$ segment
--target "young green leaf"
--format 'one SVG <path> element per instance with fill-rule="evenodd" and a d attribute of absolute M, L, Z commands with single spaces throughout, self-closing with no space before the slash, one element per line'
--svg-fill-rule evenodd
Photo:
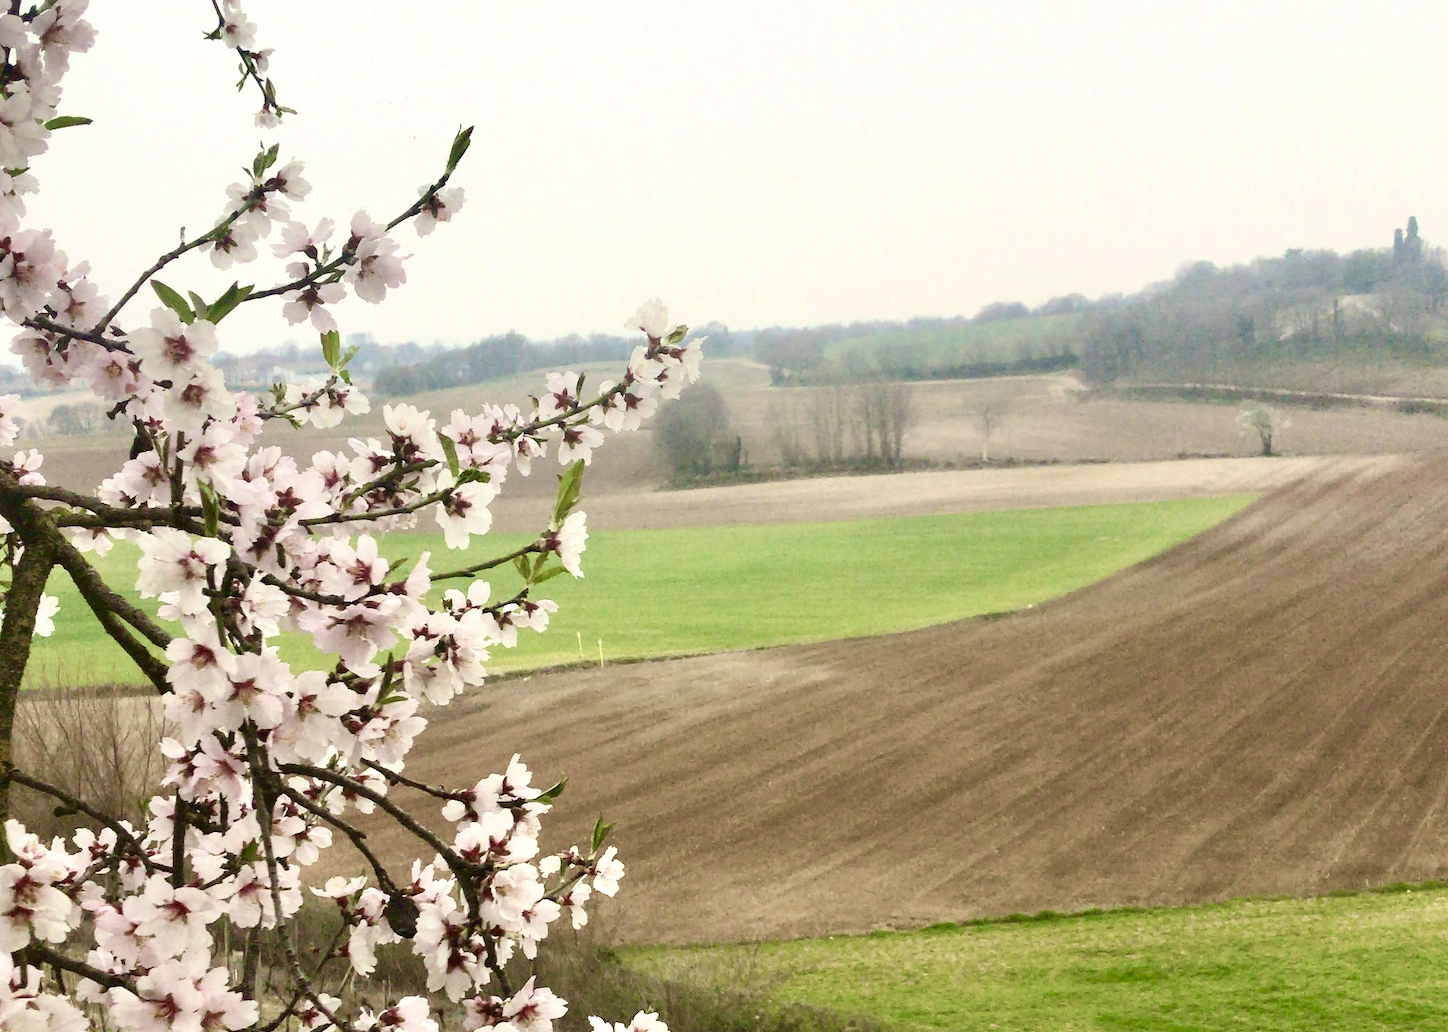
<path fill-rule="evenodd" d="M 338 331 L 332 330 L 321 334 L 321 340 L 323 357 L 329 368 L 335 371 L 338 367 L 341 351 L 340 335 Z"/>
<path fill-rule="evenodd" d="M 534 576 L 532 584 L 536 586 L 545 582 L 565 572 L 565 569 L 560 565 L 555 565 L 544 570 Z"/>
<path fill-rule="evenodd" d="M 184 323 L 189 324 L 195 320 L 195 315 L 180 294 L 173 289 L 158 280 L 152 280 L 151 285 L 162 303 L 173 310 L 181 319 Z"/>
<path fill-rule="evenodd" d="M 227 315 L 242 303 L 251 293 L 254 288 L 250 285 L 242 286 L 234 282 L 216 301 L 207 306 L 207 313 L 206 318 L 213 323 L 218 323 Z"/>
<path fill-rule="evenodd" d="M 218 499 L 215 492 L 209 484 L 203 481 L 198 484 L 201 498 L 206 537 L 217 537 L 219 532 L 220 516 L 220 508 Z"/>
<path fill-rule="evenodd" d="M 259 153 L 254 160 L 252 168 L 253 178 L 259 180 L 263 177 L 264 173 L 276 162 L 279 151 L 279 144 L 274 144 L 269 148 L 265 149 Z"/>
<path fill-rule="evenodd" d="M 673 329 L 665 339 L 664 343 L 671 345 L 675 345 L 681 342 L 687 336 L 689 329 L 686 325 L 680 324 Z"/>
<path fill-rule="evenodd" d="M 209 307 L 199 295 L 193 291 L 188 291 L 188 295 L 191 300 L 197 319 L 208 319 Z"/>
<path fill-rule="evenodd" d="M 553 518 L 553 525 L 560 526 L 578 502 L 581 494 L 581 484 L 584 471 L 584 461 L 576 460 L 559 478 L 559 488 Z"/>
<path fill-rule="evenodd" d="M 446 457 L 449 469 L 454 477 L 458 476 L 460 469 L 460 465 L 455 442 L 445 434 L 439 434 L 438 439 Z"/>
<path fill-rule="evenodd" d="M 550 804 L 556 800 L 562 793 L 567 783 L 568 778 L 564 777 L 558 782 L 538 795 L 533 801 L 534 802 L 546 805 Z"/>
<path fill-rule="evenodd" d="M 446 170 L 449 174 L 454 171 L 469 148 L 473 127 L 470 126 L 464 129 L 460 129 L 453 141 L 448 160 Z"/>
<path fill-rule="evenodd" d="M 591 852 L 596 853 L 600 850 L 613 827 L 613 824 L 605 823 L 601 815 L 597 820 L 592 833 L 591 840 Z"/>
<path fill-rule="evenodd" d="M 81 116 L 59 116 L 44 122 L 44 128 L 48 130 L 55 130 L 69 127 L 93 124 L 93 119 Z"/>

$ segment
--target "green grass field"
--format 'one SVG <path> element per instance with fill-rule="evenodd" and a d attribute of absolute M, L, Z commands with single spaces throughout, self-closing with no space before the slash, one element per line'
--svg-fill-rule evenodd
<path fill-rule="evenodd" d="M 585 659 L 597 660 L 600 638 L 607 661 L 843 638 L 904 630 L 985 613 L 1019 609 L 1078 589 L 1190 538 L 1240 510 L 1253 499 L 1247 496 L 1140 504 L 1027 510 L 828 523 L 596 533 L 583 560 L 586 579 L 555 578 L 540 593 L 557 601 L 561 610 L 547 635 L 524 634 L 517 650 L 496 652 L 490 669 L 501 671 L 578 661 L 580 637 Z M 35 640 L 29 683 L 86 685 L 140 680 L 130 660 L 104 635 L 64 574 L 57 571 L 49 586 L 63 603 L 53 637 Z M 431 550 L 434 571 L 515 548 L 529 539 L 503 535 L 477 539 L 465 559 L 444 549 L 440 534 L 392 535 L 384 549 L 394 558 Z M 108 581 L 119 588 L 134 585 L 136 549 L 118 546 L 100 565 Z M 322 661 L 302 635 L 285 635 L 281 655 L 302 669 Z M 510 568 L 494 580 L 494 598 L 506 598 L 518 585 Z"/>
<path fill-rule="evenodd" d="M 938 927 L 919 931 L 722 947 L 629 951 L 624 959 L 633 968 L 689 985 L 766 985 L 775 1004 L 804 1004 L 902 1029 L 959 1030 L 1155 1030 L 1215 1032 L 1228 1029 L 1329 1031 L 1444 1028 L 1448 1023 L 1448 888 L 1308 899 L 1240 901 L 1214 905 Z"/>

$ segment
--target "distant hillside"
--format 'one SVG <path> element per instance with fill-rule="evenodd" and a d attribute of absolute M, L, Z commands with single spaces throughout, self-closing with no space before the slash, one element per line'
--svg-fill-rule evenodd
<path fill-rule="evenodd" d="M 1349 252 L 1288 250 L 1281 256 L 1223 268 L 1204 261 L 1185 264 L 1172 280 L 1151 285 L 1132 296 L 1110 295 L 1091 301 L 1078 294 L 1055 299 L 1033 310 L 1020 303 L 990 304 L 975 316 L 753 331 L 735 335 L 750 342 L 755 357 L 769 366 L 775 384 L 814 384 L 872 379 L 951 379 L 1053 371 L 1078 366 L 1094 382 L 1206 382 L 1298 390 L 1414 394 L 1426 370 L 1448 368 L 1448 278 L 1442 250 L 1425 245 L 1414 219 L 1397 232 L 1392 247 Z"/>
<path fill-rule="evenodd" d="M 1082 319 L 1079 329 L 1083 371 L 1096 382 L 1135 381 L 1227 382 L 1253 386 L 1400 393 L 1393 385 L 1412 371 L 1448 365 L 1448 276 L 1442 249 L 1424 247 L 1413 219 L 1406 232 L 1399 230 L 1393 248 L 1359 250 L 1343 256 L 1333 251 L 1288 250 L 1285 255 L 1221 269 L 1205 261 L 1183 266 L 1174 279 L 1127 298 L 1098 302 Z"/>
<path fill-rule="evenodd" d="M 995 302 L 969 318 L 963 316 L 732 331 L 717 322 L 699 328 L 713 357 L 748 356 L 767 366 L 774 386 L 805 386 L 866 381 L 968 379 L 1080 369 L 1095 383 L 1208 383 L 1310 391 L 1418 395 L 1429 370 L 1448 370 L 1448 274 L 1443 251 L 1425 244 L 1414 219 L 1397 232 L 1392 247 L 1339 252 L 1290 249 L 1280 256 L 1222 268 L 1207 262 L 1187 263 L 1173 278 L 1128 296 L 1110 295 L 1091 301 L 1079 293 L 1057 297 L 1033 309 L 1019 302 Z M 511 332 L 377 368 L 374 389 L 383 396 L 400 396 L 469 385 L 538 369 L 622 361 L 635 345 L 629 338 L 599 335 L 536 342 Z"/>
<path fill-rule="evenodd" d="M 898 322 L 864 322 L 801 328 L 771 328 L 740 333 L 735 336 L 749 344 L 756 359 L 770 367 L 773 384 L 804 385 L 881 378 L 912 380 L 954 379 L 1061 370 L 1078 365 L 1079 319 L 1091 303 L 1080 294 L 1054 299 L 1032 311 L 1019 303 L 995 303 L 973 317 L 919 318 Z"/>

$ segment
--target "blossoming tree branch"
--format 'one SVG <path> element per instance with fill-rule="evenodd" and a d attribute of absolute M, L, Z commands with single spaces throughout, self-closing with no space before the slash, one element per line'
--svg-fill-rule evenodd
<path fill-rule="evenodd" d="M 384 407 L 385 435 L 298 462 L 262 440 L 274 422 L 329 428 L 370 408 L 351 381 L 333 309 L 349 293 L 378 304 L 407 280 L 395 230 L 427 235 L 461 208 L 463 191 L 447 184 L 467 151 L 471 129 L 458 132 L 441 172 L 392 218 L 292 219 L 309 190 L 302 162 L 262 149 L 210 228 L 164 253 L 111 301 L 47 231 L 23 226 L 49 135 L 87 121 L 61 112 L 61 83 L 72 55 L 93 46 L 85 0 L 49 0 L 27 9 L 16 0 L 0 20 L 0 311 L 20 329 L 11 346 L 41 387 L 89 387 L 134 437 L 128 460 L 91 495 L 47 484 L 37 450 L 0 462 L 0 805 L 19 784 L 87 821 L 71 838 L 47 842 L 7 819 L 0 876 L 0 1028 L 68 1032 L 101 1020 L 123 1030 L 436 1030 L 432 1000 L 446 1000 L 464 1029 L 547 1032 L 566 1004 L 535 981 L 510 985 L 506 965 L 517 952 L 532 958 L 557 919 L 581 926 L 592 894 L 614 895 L 623 869 L 601 823 L 585 846 L 540 856 L 539 827 L 562 786 L 540 789 L 520 760 L 469 787 L 428 786 L 405 775 L 407 755 L 428 721 L 419 711 L 482 684 L 489 652 L 545 629 L 556 605 L 538 593 L 554 575 L 582 576 L 586 521 L 577 507 L 583 470 L 608 433 L 630 431 L 698 374 L 699 347 L 651 301 L 628 324 L 643 336 L 619 379 L 591 389 L 573 372 L 550 372 L 534 404 L 452 412 L 446 424 L 406 403 Z M 58 566 L 95 618 L 154 685 L 175 735 L 162 743 L 168 773 L 139 827 L 14 765 L 10 730 L 34 635 L 51 633 L 58 603 L 44 589 Z M 275 304 L 288 323 L 314 327 L 331 375 L 260 397 L 230 391 L 211 360 L 226 316 L 251 303 Z M 552 514 L 532 544 L 482 562 L 452 563 L 430 554 L 390 564 L 377 544 L 383 534 L 434 523 L 454 550 L 489 532 L 489 505 L 508 480 L 550 460 L 563 468 Z M 286 117 L 253 26 L 233 0 L 218 0 L 209 34 L 240 59 L 240 87 L 261 93 L 260 128 Z M 356 988 L 376 969 L 378 948 L 410 951 L 425 965 L 429 994 L 373 1003 Z M 210 300 L 183 288 L 190 260 L 226 269 L 258 260 L 266 242 L 281 267 L 273 285 L 236 284 Z M 120 539 L 140 548 L 136 592 L 160 605 L 154 619 L 92 565 Z M 380 814 L 412 836 L 418 858 L 403 870 L 374 853 L 355 815 Z M 336 661 L 328 670 L 293 672 L 271 642 L 282 631 L 302 631 Z M 294 929 L 305 906 L 333 909 L 341 927 L 332 942 L 300 956 Z M 366 868 L 355 878 L 308 879 L 306 869 L 344 838 Z M 399 785 L 429 798 L 451 830 L 443 835 L 393 799 Z M 493 597 L 486 575 L 511 565 L 524 585 L 511 597 Z M 15 443 L 15 396 L 0 398 L 0 447 Z M 261 991 L 262 957 L 278 958 L 284 989 Z M 627 1027 L 591 1019 L 598 1030 L 659 1030 L 656 1015 L 639 1013 Z"/>

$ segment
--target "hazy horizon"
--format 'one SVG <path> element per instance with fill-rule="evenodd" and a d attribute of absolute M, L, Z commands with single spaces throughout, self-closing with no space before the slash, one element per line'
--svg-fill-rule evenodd
<path fill-rule="evenodd" d="M 557 4 L 542 8 L 431 8 L 422 19 L 371 3 L 250 1 L 282 101 L 300 110 L 278 133 L 253 128 L 254 94 L 235 94 L 231 53 L 199 37 L 210 25 L 207 6 L 148 3 L 91 6 L 97 46 L 74 59 L 62 111 L 95 117 L 96 125 L 60 131 L 36 168 L 42 187 L 26 225 L 51 227 L 73 260 L 90 259 L 104 293 L 115 296 L 186 227 L 210 222 L 259 139 L 281 141 L 283 156 L 303 158 L 315 193 L 293 213 L 304 220 L 395 214 L 436 174 L 458 124 L 477 124 L 475 144 L 457 177 L 469 200 L 455 221 L 423 240 L 400 228 L 409 282 L 381 307 L 350 300 L 337 311 L 343 333 L 372 332 L 379 340 L 460 343 L 512 329 L 534 338 L 612 332 L 643 298 L 661 296 L 679 320 L 743 328 L 967 315 L 996 300 L 1038 304 L 1056 295 L 1132 293 L 1195 260 L 1231 265 L 1288 249 L 1384 247 L 1413 214 L 1428 242 L 1448 241 L 1448 201 L 1439 185 L 1448 149 L 1440 133 L 1448 70 L 1414 54 L 1414 44 L 1448 27 L 1448 9 L 1412 4 L 1367 14 L 1344 3 L 1315 5 L 1310 15 L 1234 3 L 1186 13 L 1130 2 L 1084 11 L 1071 4 L 873 4 Z M 256 304 L 227 320 L 222 344 L 233 352 L 313 337 Z M 236 278 L 268 286 L 282 269 L 268 257 L 222 275 L 197 258 L 160 278 L 210 294 Z M 143 300 L 126 311 L 134 326 L 151 306 Z"/>

